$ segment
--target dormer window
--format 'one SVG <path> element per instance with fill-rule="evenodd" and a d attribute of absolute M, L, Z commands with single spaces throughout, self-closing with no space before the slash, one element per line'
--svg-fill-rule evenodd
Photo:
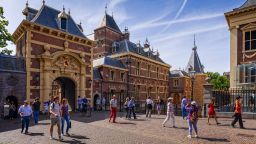
<path fill-rule="evenodd" d="M 59 28 L 63 30 L 67 30 L 68 16 L 69 15 L 65 13 L 65 8 L 63 8 L 63 11 L 58 14 L 58 18 Z"/>
<path fill-rule="evenodd" d="M 67 19 L 65 18 L 61 18 L 61 22 L 60 23 L 61 29 L 66 30 L 67 28 Z"/>

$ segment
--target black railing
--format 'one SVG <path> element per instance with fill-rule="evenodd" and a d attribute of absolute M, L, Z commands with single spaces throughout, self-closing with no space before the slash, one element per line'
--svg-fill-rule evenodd
<path fill-rule="evenodd" d="M 214 98 L 217 111 L 222 112 L 233 112 L 234 110 L 235 103 L 236 97 L 240 96 L 241 97 L 241 101 L 242 111 L 245 112 L 251 112 L 256 113 L 256 90 L 254 89 L 232 89 L 228 90 L 214 90 L 213 93 L 213 98 Z"/>

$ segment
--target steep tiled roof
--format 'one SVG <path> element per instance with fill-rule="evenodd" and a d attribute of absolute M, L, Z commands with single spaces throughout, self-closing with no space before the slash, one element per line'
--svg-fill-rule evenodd
<path fill-rule="evenodd" d="M 248 0 L 240 7 L 238 8 L 241 9 L 255 5 L 256 5 L 256 0 Z"/>
<path fill-rule="evenodd" d="M 126 39 L 124 40 L 119 42 L 115 42 L 112 44 L 116 46 L 116 51 L 112 53 L 114 54 L 128 52 L 130 52 L 138 54 L 142 56 L 144 56 L 153 60 L 156 60 L 157 61 L 165 64 L 165 62 L 159 57 L 158 52 L 154 52 L 149 48 L 143 48 L 142 46 L 138 45 L 137 45 L 134 43 Z"/>
<path fill-rule="evenodd" d="M 174 71 L 170 71 L 169 76 L 170 77 L 180 77 L 189 76 L 188 73 L 182 70 L 172 70 Z"/>
<path fill-rule="evenodd" d="M 98 58 L 100 59 L 93 60 L 93 67 L 96 67 L 104 65 L 115 67 L 124 69 L 126 68 L 122 62 L 120 60 L 112 58 L 105 56 L 107 57 Z"/>
<path fill-rule="evenodd" d="M 59 14 L 62 12 L 46 5 L 43 5 L 38 12 L 35 10 L 31 11 L 34 13 L 36 12 L 36 15 L 32 18 L 34 19 L 27 19 L 30 20 L 32 22 L 34 22 L 42 25 L 48 27 L 60 30 L 58 23 L 58 14 Z M 70 15 L 68 15 L 67 24 L 67 30 L 66 30 L 68 33 L 82 37 L 85 37 L 81 30 L 80 30 L 78 26 Z"/>
<path fill-rule="evenodd" d="M 192 49 L 192 53 L 189 59 L 189 61 L 186 67 L 185 71 L 188 73 L 193 70 L 194 71 L 196 72 L 194 73 L 204 73 L 204 69 L 203 65 L 202 65 L 197 52 L 197 48 L 196 46 Z"/>
<path fill-rule="evenodd" d="M 0 56 L 0 71 L 4 71 L 19 72 L 25 72 L 25 68 L 24 59 L 13 56 L 1 55 Z"/>
<path fill-rule="evenodd" d="M 110 28 L 116 31 L 121 33 L 121 32 L 113 17 L 109 15 L 106 13 L 105 12 L 105 16 L 104 16 L 102 21 L 100 25 L 100 27 L 104 27 L 105 26 Z"/>

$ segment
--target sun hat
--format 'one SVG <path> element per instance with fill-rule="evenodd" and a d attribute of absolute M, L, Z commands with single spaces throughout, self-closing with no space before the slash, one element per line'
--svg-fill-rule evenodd
<path fill-rule="evenodd" d="M 191 105 L 196 105 L 196 103 L 197 102 L 193 101 L 192 100 Z"/>

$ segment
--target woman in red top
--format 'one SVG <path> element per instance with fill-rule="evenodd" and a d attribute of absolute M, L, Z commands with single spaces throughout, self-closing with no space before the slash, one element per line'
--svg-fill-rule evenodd
<path fill-rule="evenodd" d="M 220 124 L 217 120 L 216 114 L 214 108 L 214 102 L 212 98 L 211 101 L 209 105 L 208 106 L 209 109 L 208 114 L 208 123 L 210 126 L 210 121 L 209 123 L 210 118 L 215 118 L 216 123 L 217 125 Z"/>

